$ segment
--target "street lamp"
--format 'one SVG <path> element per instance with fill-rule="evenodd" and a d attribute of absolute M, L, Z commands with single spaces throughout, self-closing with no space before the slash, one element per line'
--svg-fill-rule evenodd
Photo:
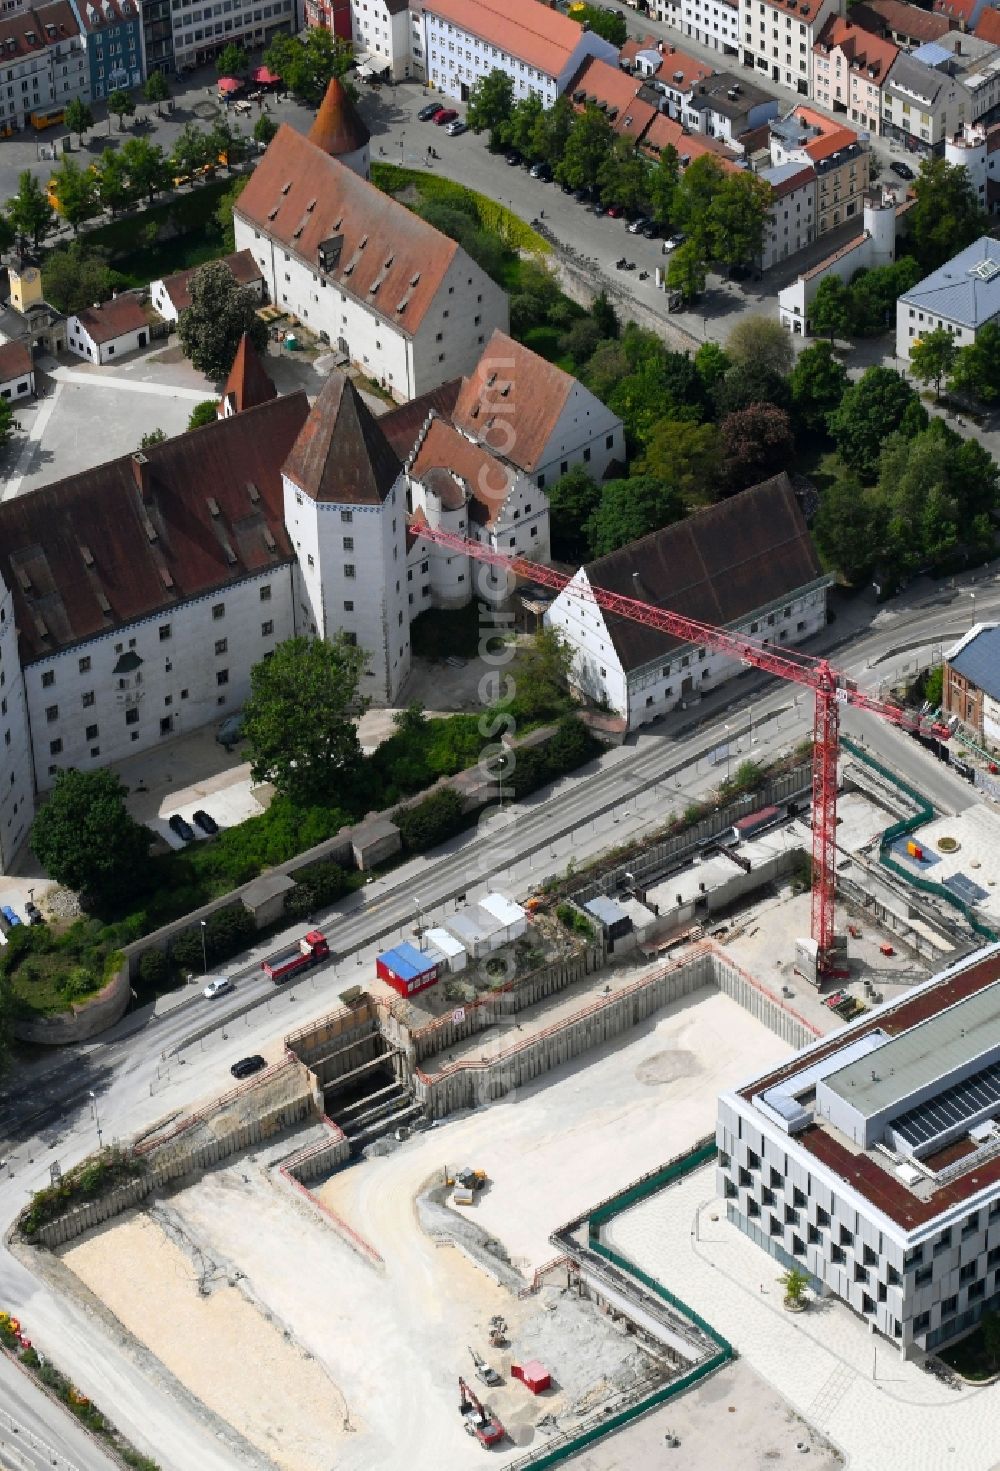
<path fill-rule="evenodd" d="M 422 910 L 419 898 L 413 896 L 412 901 L 417 911 L 417 935 L 419 944 L 421 951 L 424 947 L 423 941 L 424 933 L 424 929 L 422 921 Z"/>
<path fill-rule="evenodd" d="M 100 1122 L 96 1095 L 93 1091 L 89 1091 L 89 1096 L 91 1103 L 92 1114 L 96 1129 L 98 1140 L 99 1149 L 103 1149 L 102 1135 L 102 1131 Z"/>
<path fill-rule="evenodd" d="M 207 950 L 206 937 L 207 923 L 203 919 L 200 923 L 203 954 L 203 974 L 207 974 Z"/>
<path fill-rule="evenodd" d="M 499 805 L 502 809 L 503 797 L 502 782 L 503 770 L 507 762 L 507 756 L 501 753 L 497 758 L 498 781 L 499 789 Z"/>
<path fill-rule="evenodd" d="M 730 727 L 728 723 L 724 723 L 724 728 L 726 735 L 727 780 L 727 783 L 730 779 L 731 771 L 731 756 L 730 733 Z"/>
<path fill-rule="evenodd" d="M 970 597 L 972 601 L 972 621 L 975 625 L 976 617 L 976 595 L 975 591 L 970 591 Z"/>
<path fill-rule="evenodd" d="M 402 168 L 404 161 L 404 150 L 405 130 L 401 132 L 400 139 L 400 165 Z"/>

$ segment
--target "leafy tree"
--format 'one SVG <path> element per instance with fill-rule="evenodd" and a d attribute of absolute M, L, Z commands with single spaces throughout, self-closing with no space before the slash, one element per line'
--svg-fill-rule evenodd
<path fill-rule="evenodd" d="M 590 518 L 600 506 L 602 493 L 600 487 L 583 466 L 574 466 L 547 491 L 550 509 L 550 528 L 553 558 L 571 563 L 582 563 L 588 558 L 589 546 L 586 528 Z"/>
<path fill-rule="evenodd" d="M 935 399 L 939 400 L 942 381 L 950 374 L 954 366 L 958 351 L 953 334 L 944 328 L 939 328 L 927 332 L 910 345 L 910 366 L 914 376 L 923 383 L 934 382 Z"/>
<path fill-rule="evenodd" d="M 808 310 L 809 329 L 815 334 L 828 335 L 831 345 L 837 336 L 846 337 L 851 332 L 852 316 L 850 296 L 843 282 L 837 276 L 827 276 L 820 283 L 813 301 Z"/>
<path fill-rule="evenodd" d="M 726 174 L 711 200 L 708 221 L 712 258 L 728 266 L 749 264 L 761 258 L 766 224 L 772 204 L 772 189 L 763 179 L 748 170 Z"/>
<path fill-rule="evenodd" d="M 715 384 L 713 396 L 717 412 L 720 418 L 755 404 L 770 403 L 787 410 L 791 403 L 791 393 L 788 380 L 764 366 L 753 362 L 733 364 Z"/>
<path fill-rule="evenodd" d="M 249 182 L 249 176 L 246 175 L 235 180 L 227 191 L 221 196 L 215 211 L 215 223 L 230 252 L 235 249 L 235 238 L 233 212 L 236 203 Z"/>
<path fill-rule="evenodd" d="M 242 161 L 246 155 L 246 140 L 239 134 L 234 132 L 227 118 L 223 117 L 215 122 L 208 132 L 208 145 L 211 151 L 210 162 L 214 165 L 220 159 L 227 169 L 231 169 Z"/>
<path fill-rule="evenodd" d="M 13 245 L 15 238 L 15 232 L 7 213 L 0 212 L 0 253 L 4 252 Z"/>
<path fill-rule="evenodd" d="M 596 350 L 602 339 L 602 335 L 599 327 L 591 316 L 576 318 L 560 337 L 558 345 L 560 352 L 572 358 L 574 365 L 578 367 L 589 359 Z"/>
<path fill-rule="evenodd" d="M 656 165 L 649 171 L 648 192 L 653 219 L 663 225 L 672 220 L 675 202 L 680 176 L 679 154 L 673 145 L 668 145 L 660 151 Z"/>
<path fill-rule="evenodd" d="M 790 376 L 792 403 L 796 419 L 800 426 L 810 433 L 825 435 L 827 431 L 828 417 L 839 405 L 849 384 L 847 372 L 841 363 L 837 360 L 829 343 L 820 341 L 810 345 L 800 353 Z"/>
<path fill-rule="evenodd" d="M 794 355 L 790 334 L 777 320 L 757 315 L 743 315 L 729 331 L 726 349 L 733 362 L 740 365 L 751 363 L 785 378 L 793 367 Z"/>
<path fill-rule="evenodd" d="M 96 176 L 89 168 L 81 169 L 69 156 L 65 156 L 53 175 L 57 213 L 73 228 L 74 234 L 78 233 L 80 225 L 99 214 L 101 206 L 98 197 Z"/>
<path fill-rule="evenodd" d="M 214 157 L 209 135 L 193 123 L 187 123 L 175 141 L 171 156 L 171 164 L 180 177 L 188 178 L 192 183 L 199 170 L 205 167 Z"/>
<path fill-rule="evenodd" d="M 722 483 L 723 456 L 719 433 L 714 425 L 699 425 L 683 420 L 664 418 L 655 423 L 647 441 L 644 452 L 634 467 L 637 473 L 655 479 L 680 497 L 687 507 L 710 503 L 718 498 Z"/>
<path fill-rule="evenodd" d="M 114 89 L 109 95 L 107 104 L 109 119 L 109 132 L 110 130 L 110 119 L 112 115 L 118 117 L 119 131 L 123 130 L 125 118 L 133 116 L 136 109 L 135 101 L 124 89 Z"/>
<path fill-rule="evenodd" d="M 86 307 L 109 299 L 114 288 L 115 275 L 102 255 L 92 250 L 85 250 L 77 243 L 51 251 L 45 261 L 45 292 L 47 300 L 58 310 L 68 315 L 75 314 Z"/>
<path fill-rule="evenodd" d="M 162 147 L 152 143 L 145 137 L 130 138 L 122 147 L 119 155 L 128 177 L 131 192 L 137 197 L 144 197 L 152 204 L 156 194 L 170 187 L 172 180 L 172 169 Z"/>
<path fill-rule="evenodd" d="M 130 181 L 124 161 L 117 150 L 108 146 L 102 152 L 94 166 L 97 191 L 102 206 L 110 211 L 112 215 L 125 208 L 131 203 L 133 198 Z"/>
<path fill-rule="evenodd" d="M 686 302 L 690 302 L 705 290 L 707 279 L 707 270 L 702 252 L 697 241 L 693 239 L 688 239 L 675 249 L 671 255 L 667 270 L 667 284 L 670 289 L 679 291 Z"/>
<path fill-rule="evenodd" d="M 275 35 L 264 55 L 264 62 L 299 99 L 315 105 L 321 101 L 331 80 L 335 77 L 340 78 L 346 91 L 354 100 L 357 96 L 356 88 L 346 78 L 346 73 L 354 63 L 353 49 L 350 42 L 334 35 L 325 26 L 312 26 L 301 36 Z"/>
<path fill-rule="evenodd" d="M 908 438 L 898 433 L 890 437 L 883 449 L 879 467 L 878 493 L 886 519 L 883 553 L 887 565 L 900 576 L 928 563 L 941 568 L 954 562 L 958 550 L 981 557 L 991 550 L 990 514 L 997 506 L 998 470 L 990 455 L 977 442 L 964 440 L 937 418 L 920 433 Z"/>
<path fill-rule="evenodd" d="M 606 291 L 602 290 L 591 304 L 590 311 L 591 318 L 600 331 L 602 337 L 614 339 L 619 337 L 621 328 L 619 319 L 615 310 L 608 298 Z"/>
<path fill-rule="evenodd" d="M 190 280 L 191 304 L 181 312 L 178 322 L 178 336 L 182 349 L 197 371 L 214 380 L 222 379 L 230 371 L 242 334 L 247 333 L 257 351 L 264 352 L 268 330 L 256 313 L 257 302 L 253 292 L 237 283 L 224 263 L 217 261 L 202 266 Z"/>
<path fill-rule="evenodd" d="M 241 77 L 249 70 L 250 62 L 249 56 L 245 49 L 234 42 L 230 42 L 219 52 L 216 58 L 216 64 L 217 70 L 221 76 Z"/>
<path fill-rule="evenodd" d="M 162 428 L 157 427 L 143 433 L 140 439 L 140 451 L 157 445 L 166 441 L 168 436 Z"/>
<path fill-rule="evenodd" d="M 72 769 L 58 772 L 51 795 L 36 817 L 30 837 L 31 848 L 42 865 L 56 881 L 83 895 L 87 904 L 102 905 L 127 899 L 140 890 L 147 876 L 149 831 L 134 821 L 126 808 L 126 790 L 117 775 L 107 770 L 84 772 Z"/>
<path fill-rule="evenodd" d="M 958 350 L 950 384 L 953 391 L 967 394 L 984 404 L 991 405 L 1000 400 L 1000 324 L 991 321 L 979 329 L 974 341 Z"/>
<path fill-rule="evenodd" d="M 895 308 L 898 297 L 917 283 L 923 273 L 913 256 L 904 256 L 893 263 L 856 272 L 848 289 L 850 316 L 849 331 L 855 335 L 881 335 L 895 320 Z"/>
<path fill-rule="evenodd" d="M 830 416 L 829 428 L 837 448 L 847 467 L 867 481 L 874 480 L 882 447 L 889 435 L 898 430 L 909 438 L 927 426 L 927 415 L 917 396 L 897 371 L 875 365 L 846 390 L 839 406 Z"/>
<path fill-rule="evenodd" d="M 0 447 L 4 446 L 9 442 L 13 429 L 13 410 L 9 401 L 0 399 Z"/>
<path fill-rule="evenodd" d="M 541 627 L 532 637 L 530 641 L 520 647 L 512 672 L 516 688 L 515 702 L 516 712 L 522 720 L 540 720 L 554 717 L 564 712 L 569 704 L 567 689 L 569 671 L 573 655 L 571 648 L 556 628 Z"/>
<path fill-rule="evenodd" d="M 616 384 L 607 401 L 610 408 L 621 417 L 631 441 L 644 444 L 653 424 L 665 416 L 699 422 L 704 418 L 707 406 L 703 383 L 690 357 L 665 349 L 658 339 L 629 323 L 622 340 L 622 347 L 632 370 Z"/>
<path fill-rule="evenodd" d="M 647 199 L 649 166 L 631 139 L 617 138 L 598 171 L 598 179 L 602 201 L 606 204 L 617 205 L 628 212 L 637 212 L 644 204 Z"/>
<path fill-rule="evenodd" d="M 6 203 L 7 219 L 19 242 L 37 247 L 54 228 L 54 212 L 40 183 L 29 171 L 25 170 L 19 176 L 17 193 Z"/>
<path fill-rule="evenodd" d="M 758 403 L 724 417 L 719 428 L 727 482 L 732 490 L 739 490 L 758 483 L 791 466 L 794 459 L 794 439 L 788 414 L 773 404 Z"/>
<path fill-rule="evenodd" d="M 695 241 L 706 258 L 710 257 L 714 245 L 711 206 L 725 179 L 725 172 L 719 160 L 713 154 L 703 154 L 691 162 L 684 170 L 675 194 L 673 212 L 673 223 L 682 229 Z"/>
<path fill-rule="evenodd" d="M 156 106 L 157 114 L 162 116 L 162 104 L 169 99 L 170 95 L 169 85 L 164 74 L 159 71 L 155 71 L 150 74 L 145 83 L 143 89 L 144 100 L 148 103 Z"/>
<path fill-rule="evenodd" d="M 252 135 L 255 142 L 267 147 L 277 133 L 277 126 L 268 113 L 261 113 L 254 125 Z"/>
<path fill-rule="evenodd" d="M 64 111 L 64 123 L 69 133 L 77 133 L 78 143 L 82 147 L 84 134 L 92 129 L 95 124 L 94 114 L 89 105 L 80 98 L 72 98 L 66 105 Z"/>
<path fill-rule="evenodd" d="M 576 113 L 568 96 L 561 94 L 550 108 L 543 110 L 536 122 L 530 151 L 534 157 L 546 160 L 554 170 L 562 158 Z"/>
<path fill-rule="evenodd" d="M 962 165 L 950 165 L 942 157 L 930 156 L 923 159 L 918 177 L 912 187 L 916 200 L 907 215 L 911 244 L 924 273 L 931 272 L 988 231 L 988 219 L 979 202 L 968 172 Z"/>
<path fill-rule="evenodd" d="M 625 17 L 620 11 L 600 8 L 590 5 L 585 5 L 579 10 L 574 10 L 572 18 L 581 23 L 585 29 L 589 30 L 619 48 L 624 45 L 627 39 L 627 29 Z"/>
<path fill-rule="evenodd" d="M 652 477 L 634 476 L 628 479 L 616 479 L 605 482 L 601 503 L 587 525 L 592 555 L 601 556 L 682 518 L 685 513 L 685 506 L 679 494 Z"/>
<path fill-rule="evenodd" d="M 629 372 L 629 364 L 624 347 L 620 340 L 605 339 L 597 348 L 584 369 L 584 380 L 588 388 L 599 398 L 606 403 L 617 385 Z"/>
<path fill-rule="evenodd" d="M 251 693 L 245 705 L 243 729 L 254 779 L 273 783 L 279 793 L 300 804 L 328 802 L 360 764 L 361 752 L 353 717 L 363 711 L 367 704 L 359 695 L 359 684 L 368 656 L 339 633 L 332 640 L 293 638 L 280 643 L 272 655 L 251 669 Z"/>
<path fill-rule="evenodd" d="M 502 133 L 511 116 L 514 104 L 513 95 L 513 79 L 500 69 L 495 69 L 475 83 L 470 90 L 466 114 L 467 125 L 477 133 L 485 131 L 492 135 Z"/>
<path fill-rule="evenodd" d="M 538 133 L 539 123 L 543 113 L 543 106 L 541 98 L 533 92 L 517 101 L 512 108 L 510 116 L 503 128 L 504 140 L 526 157 L 533 159 L 538 156 L 536 152 L 536 140 Z"/>
<path fill-rule="evenodd" d="M 197 403 L 190 414 L 187 427 L 189 431 L 216 422 L 217 416 L 218 400 L 210 399 Z"/>
<path fill-rule="evenodd" d="M 943 665 L 939 664 L 929 671 L 924 682 L 924 698 L 937 709 L 941 706 L 943 698 Z"/>
<path fill-rule="evenodd" d="M 695 366 L 707 393 L 711 394 L 719 381 L 732 365 L 731 361 L 726 351 L 717 343 L 707 339 L 698 349 L 694 358 Z"/>
<path fill-rule="evenodd" d="M 582 113 L 577 113 L 568 136 L 562 159 L 556 170 L 557 180 L 574 188 L 592 187 L 597 184 L 603 164 L 611 153 L 614 137 L 610 122 L 604 113 L 594 105 L 587 105 Z"/>
<path fill-rule="evenodd" d="M 855 583 L 871 571 L 878 559 L 881 540 L 878 509 L 871 498 L 852 474 L 845 472 L 823 491 L 813 526 L 813 534 L 826 563 L 840 572 L 848 582 Z"/>

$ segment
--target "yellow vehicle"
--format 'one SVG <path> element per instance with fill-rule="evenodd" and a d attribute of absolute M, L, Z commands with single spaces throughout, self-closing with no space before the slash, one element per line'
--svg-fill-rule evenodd
<path fill-rule="evenodd" d="M 60 107 L 30 113 L 30 124 L 37 130 L 42 130 L 62 123 L 64 119 L 64 109 Z"/>

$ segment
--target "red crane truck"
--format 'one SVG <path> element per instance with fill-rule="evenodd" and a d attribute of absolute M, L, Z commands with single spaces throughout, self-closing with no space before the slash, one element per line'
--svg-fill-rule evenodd
<path fill-rule="evenodd" d="M 466 1432 L 475 1438 L 486 1450 L 503 1442 L 507 1435 L 505 1428 L 488 1406 L 483 1404 L 465 1380 L 459 1377 L 460 1402 L 459 1409 Z"/>
<path fill-rule="evenodd" d="M 315 930 L 309 932 L 295 944 L 284 949 L 264 962 L 262 966 L 263 971 L 275 984 L 279 984 L 312 967 L 330 956 L 329 943 L 322 932 Z"/>

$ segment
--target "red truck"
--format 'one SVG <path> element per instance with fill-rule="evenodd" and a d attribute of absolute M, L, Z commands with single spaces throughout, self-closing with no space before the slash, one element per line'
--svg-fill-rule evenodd
<path fill-rule="evenodd" d="M 289 946 L 263 963 L 262 968 L 264 972 L 274 983 L 279 984 L 310 968 L 325 959 L 329 958 L 330 952 L 328 941 L 321 931 L 315 930 L 309 932 L 293 946 Z"/>

